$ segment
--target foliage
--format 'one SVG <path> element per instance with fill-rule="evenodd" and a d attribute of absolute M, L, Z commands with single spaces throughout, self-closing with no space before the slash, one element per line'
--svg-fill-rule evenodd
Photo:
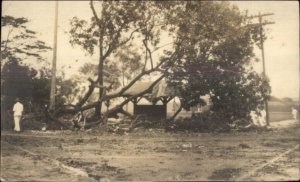
<path fill-rule="evenodd" d="M 13 103 L 16 97 L 21 98 L 25 105 L 25 109 L 31 111 L 34 104 L 35 105 L 39 105 L 47 101 L 48 94 L 50 89 L 49 84 L 49 75 L 50 71 L 46 69 L 42 70 L 38 70 L 30 66 L 25 64 L 24 60 L 29 59 L 29 60 L 44 61 L 42 53 L 52 49 L 43 42 L 37 39 L 36 32 L 31 30 L 26 27 L 28 21 L 25 17 L 17 18 L 10 16 L 1 16 L 1 33 L 6 33 L 7 36 L 1 35 L 7 39 L 1 39 L 1 102 L 3 109 L 11 109 Z"/>
<path fill-rule="evenodd" d="M 22 98 L 22 99 L 30 97 L 33 90 L 32 79 L 36 74 L 35 70 L 31 69 L 27 66 L 22 66 L 15 60 L 11 60 L 13 61 L 9 62 L 3 66 L 3 69 L 1 73 L 2 87 L 2 96 L 6 97 L 2 100 L 2 102 L 5 108 L 7 108 L 11 107 L 13 103 L 15 98 L 18 97 Z"/>
<path fill-rule="evenodd" d="M 1 17 L 1 25 L 2 33 L 7 33 L 6 37 L 2 35 L 1 44 L 1 62 L 5 60 L 9 60 L 12 58 L 18 59 L 19 61 L 30 58 L 31 59 L 35 59 L 39 61 L 43 60 L 42 53 L 47 51 L 51 49 L 50 47 L 46 45 L 44 41 L 37 40 L 36 32 L 31 30 L 26 27 L 28 20 L 22 17 L 21 18 L 17 18 L 10 16 L 6 15 Z"/>
<path fill-rule="evenodd" d="M 160 60 L 171 60 L 160 70 L 165 74 L 168 70 L 167 78 L 170 85 L 175 87 L 179 92 L 182 107 L 186 109 L 199 104 L 203 104 L 199 96 L 209 94 L 213 103 L 212 112 L 218 112 L 227 121 L 234 121 L 235 119 L 248 117 L 250 111 L 262 106 L 263 101 L 269 98 L 270 88 L 268 79 L 261 75 L 255 73 L 251 65 L 255 57 L 253 52 L 254 46 L 259 45 L 259 28 L 255 26 L 246 26 L 250 21 L 246 18 L 247 14 L 242 14 L 237 7 L 231 5 L 227 2 L 189 1 L 180 3 L 167 1 L 161 2 L 109 2 L 103 1 L 97 4 L 91 0 L 90 4 L 93 15 L 90 21 L 81 20 L 75 16 L 71 21 L 70 40 L 71 45 L 78 45 L 90 54 L 99 53 L 99 61 L 96 68 L 98 85 L 104 85 L 105 78 L 113 78 L 110 74 L 106 74 L 107 66 L 115 65 L 118 58 L 122 63 L 121 73 L 123 78 L 131 79 L 132 70 L 141 68 L 138 62 L 145 55 L 145 64 L 141 72 L 146 70 L 147 59 L 150 59 L 151 67 L 153 68 L 152 52 L 159 48 L 162 35 L 168 34 L 169 38 L 174 41 L 172 50 L 164 51 L 164 56 Z M 135 49 L 140 50 L 145 47 L 144 51 L 138 51 L 141 55 L 130 51 Z M 99 93 L 100 111 L 102 94 L 101 88 Z M 266 40 L 266 35 L 262 38 Z M 121 74 L 117 71 L 116 75 Z"/>
<path fill-rule="evenodd" d="M 197 105 L 200 101 L 199 96 L 209 94 L 213 103 L 212 110 L 221 114 L 228 121 L 232 121 L 238 118 L 247 117 L 251 110 L 253 110 L 262 105 L 264 99 L 268 99 L 270 92 L 270 87 L 268 83 L 268 79 L 261 76 L 254 72 L 251 66 L 251 61 L 254 57 L 253 48 L 258 41 L 259 35 L 258 29 L 245 26 L 247 22 L 245 15 L 242 15 L 236 7 L 232 6 L 227 2 L 190 2 L 186 2 L 184 7 L 178 13 L 176 17 L 176 22 L 172 16 L 169 21 L 176 27 L 175 60 L 174 66 L 171 68 L 171 72 L 168 76 L 168 80 L 170 84 L 175 86 L 180 92 L 180 96 L 183 108 L 188 109 L 192 106 Z"/>
<path fill-rule="evenodd" d="M 146 52 L 149 52 L 149 45 L 156 46 L 159 42 L 159 29 L 155 28 L 160 22 L 159 12 L 160 6 L 156 6 L 157 2 L 142 2 L 138 1 L 134 2 L 125 1 L 117 2 L 118 1 L 110 2 L 102 1 L 98 4 L 91 0 L 90 4 L 93 16 L 89 22 L 75 17 L 71 20 L 70 41 L 71 45 L 78 45 L 91 55 L 95 54 L 95 50 L 99 50 L 99 62 L 97 66 L 97 80 L 99 85 L 103 87 L 106 78 L 114 78 L 105 76 L 105 66 L 114 70 L 117 67 L 110 67 L 114 65 L 109 63 L 109 57 L 112 57 L 119 49 L 134 45 L 133 41 L 137 40 L 148 49 Z M 101 98 L 103 94 L 103 88 L 100 86 L 99 97 L 100 102 L 96 109 L 96 115 L 100 116 L 101 110 Z M 112 80 L 110 81 L 116 83 L 117 80 Z M 151 65 L 153 69 L 153 63 L 151 59 Z M 125 77 L 125 72 L 122 72 L 123 76 Z"/>

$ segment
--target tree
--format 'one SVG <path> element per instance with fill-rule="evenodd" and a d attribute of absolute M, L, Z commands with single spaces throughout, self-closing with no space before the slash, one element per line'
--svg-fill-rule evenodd
<path fill-rule="evenodd" d="M 84 20 L 81 20 L 75 17 L 71 20 L 71 25 L 72 27 L 70 31 L 71 39 L 70 41 L 72 45 L 79 45 L 90 54 L 94 54 L 97 47 L 99 50 L 99 61 L 97 67 L 97 79 L 95 80 L 89 79 L 91 85 L 81 101 L 76 104 L 76 108 L 80 108 L 79 110 L 88 109 L 94 107 L 96 108 L 95 116 L 100 117 L 101 111 L 101 106 L 103 101 L 119 97 L 136 82 L 144 76 L 156 71 L 162 66 L 163 62 L 159 62 L 156 66 L 154 66 L 151 54 L 150 46 L 156 47 L 159 41 L 159 29 L 157 28 L 161 22 L 160 14 L 158 13 L 161 6 L 157 5 L 157 2 L 128 2 L 124 1 L 120 2 L 100 2 L 99 11 L 96 10 L 93 0 L 90 1 L 90 6 L 93 13 L 90 23 Z M 141 46 L 145 46 L 146 51 L 145 52 L 149 57 L 151 65 L 151 69 L 147 70 L 146 63 L 148 59 L 146 56 L 144 69 L 116 94 L 108 97 L 103 94 L 104 93 L 105 65 L 109 63 L 109 58 L 113 56 L 120 49 L 129 46 L 133 46 L 133 40 L 139 40 L 142 42 Z M 99 97 L 97 102 L 83 108 L 82 107 L 92 93 L 95 87 L 99 87 Z M 118 106 L 119 111 L 123 105 L 131 100 L 127 100 Z M 79 109 L 76 109 L 71 112 L 77 112 Z M 162 75 L 157 81 L 158 81 L 164 77 Z"/>
<path fill-rule="evenodd" d="M 246 15 L 241 14 L 239 10 L 235 6 L 231 6 L 228 2 L 208 2 L 186 2 L 184 7 L 178 13 L 176 17 L 171 17 L 169 21 L 176 27 L 175 62 L 168 77 L 168 82 L 179 90 L 182 107 L 188 109 L 192 106 L 197 105 L 200 101 L 199 97 L 206 94 L 210 94 L 213 106 L 211 110 L 223 115 L 226 121 L 231 121 L 239 118 L 248 117 L 249 113 L 263 103 L 264 98 L 268 98 L 270 93 L 270 87 L 267 79 L 254 72 L 251 66 L 251 62 L 254 57 L 253 48 L 258 41 L 259 33 L 257 29 L 246 26 L 247 22 Z"/>
<path fill-rule="evenodd" d="M 17 18 L 10 16 L 2 16 L 1 19 L 2 36 L 1 43 L 1 92 L 2 90 L 1 100 L 2 106 L 6 109 L 10 109 L 16 97 L 22 98 L 24 103 L 33 102 L 39 103 L 44 101 L 49 92 L 47 85 L 49 70 L 45 69 L 41 70 L 36 69 L 28 64 L 26 64 L 26 60 L 32 60 L 38 62 L 44 62 L 43 53 L 51 49 L 44 42 L 37 39 L 35 31 L 28 29 L 26 25 L 29 21 L 25 18 Z"/>
<path fill-rule="evenodd" d="M 1 38 L 1 64 L 3 64 L 3 61 L 9 61 L 11 58 L 18 59 L 18 61 L 23 61 L 28 58 L 33 59 L 40 61 L 44 60 L 41 54 L 51 49 L 50 47 L 45 44 L 45 42 L 38 40 L 36 36 L 36 32 L 31 30 L 26 27 L 28 20 L 22 17 L 21 18 L 17 18 L 10 16 L 6 15 L 1 17 L 1 23 L 2 33 L 7 33 L 6 36 L 2 35 Z"/>
<path fill-rule="evenodd" d="M 247 26 L 246 14 L 242 14 L 238 9 L 227 2 L 203 2 L 189 1 L 181 3 L 165 1 L 161 2 L 154 1 L 148 2 L 130 2 L 126 1 L 112 2 L 101 1 L 96 8 L 96 2 L 91 0 L 90 5 L 93 15 L 89 22 L 75 17 L 71 20 L 70 41 L 72 45 L 78 45 L 90 54 L 99 54 L 99 60 L 97 66 L 97 80 L 89 79 L 90 84 L 89 88 L 80 101 L 70 109 L 63 109 L 62 112 L 74 113 L 96 107 L 95 115 L 100 118 L 102 102 L 119 97 L 134 84 L 145 76 L 157 72 L 161 73 L 148 90 L 125 100 L 115 107 L 102 114 L 106 117 L 113 113 L 122 112 L 122 107 L 130 101 L 144 94 L 166 76 L 169 84 L 177 89 L 181 100 L 181 107 L 188 109 L 192 106 L 201 103 L 200 96 L 210 93 L 213 104 L 213 111 L 223 114 L 229 120 L 244 117 L 248 111 L 257 107 L 263 99 L 269 97 L 270 90 L 268 79 L 254 72 L 251 66 L 254 56 L 253 49 L 259 39 L 258 29 Z M 105 85 L 105 78 L 112 77 L 107 75 L 105 65 L 114 65 L 119 57 L 124 65 L 134 63 L 145 56 L 145 62 L 141 68 L 137 63 L 137 75 L 115 93 L 108 95 L 103 94 L 108 85 Z M 167 34 L 173 42 L 172 50 L 165 50 L 159 61 L 153 60 L 152 52 L 162 47 L 160 44 L 162 32 Z M 95 87 L 100 89 L 97 102 L 86 104 L 86 102 L 94 91 Z M 134 59 L 130 58 L 130 50 L 135 50 L 145 49 L 134 56 Z M 125 76 L 125 70 L 121 73 Z"/>
<path fill-rule="evenodd" d="M 27 66 L 22 66 L 15 60 L 13 60 L 4 65 L 3 70 L 1 73 L 2 85 L 2 96 L 4 97 L 2 101 L 3 106 L 7 109 L 11 107 L 13 103 L 15 98 L 19 97 L 24 100 L 25 99 L 31 97 L 31 94 L 33 90 L 33 86 L 32 82 L 33 78 L 37 73 L 36 70 L 32 69 Z"/>

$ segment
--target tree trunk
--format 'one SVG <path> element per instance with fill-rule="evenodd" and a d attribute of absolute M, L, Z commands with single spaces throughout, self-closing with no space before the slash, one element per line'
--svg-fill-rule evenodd
<path fill-rule="evenodd" d="M 101 34 L 99 40 L 100 54 L 99 58 L 98 71 L 98 76 L 99 92 L 99 96 L 98 98 L 99 102 L 95 109 L 95 115 L 98 117 L 96 118 L 100 118 L 102 108 L 102 104 L 103 88 L 103 69 L 104 65 L 103 52 L 103 31 L 101 31 Z"/>

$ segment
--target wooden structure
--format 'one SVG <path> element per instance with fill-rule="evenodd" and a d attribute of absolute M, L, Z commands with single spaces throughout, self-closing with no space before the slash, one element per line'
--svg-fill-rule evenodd
<path fill-rule="evenodd" d="M 174 98 L 174 90 L 167 86 L 166 81 L 162 80 L 155 85 L 152 90 L 151 90 L 147 93 L 131 101 L 133 104 L 133 114 L 136 115 L 144 115 L 149 119 L 166 119 L 167 115 L 167 106 L 168 102 Z M 122 96 L 128 98 L 132 96 L 137 95 L 142 92 L 146 90 L 151 86 L 153 82 L 149 81 L 147 82 L 139 82 L 135 84 L 130 88 L 123 93 Z M 141 99 L 145 99 L 149 101 L 149 102 L 153 104 L 142 104 L 140 103 Z"/>

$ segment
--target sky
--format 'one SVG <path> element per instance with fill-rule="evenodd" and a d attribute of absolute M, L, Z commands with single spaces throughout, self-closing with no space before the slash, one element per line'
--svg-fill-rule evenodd
<path fill-rule="evenodd" d="M 259 13 L 274 13 L 274 15 L 263 18 L 276 23 L 264 27 L 268 33 L 268 38 L 264 43 L 265 52 L 266 72 L 269 78 L 272 89 L 272 95 L 281 98 L 286 97 L 290 97 L 295 99 L 299 99 L 299 20 L 299 5 L 297 1 L 234 1 L 230 3 L 237 5 L 241 11 L 248 10 L 248 15 L 255 15 Z M 89 1 L 59 1 L 58 36 L 58 47 L 57 64 L 58 72 L 63 70 L 70 76 L 77 71 L 80 66 L 85 62 L 97 62 L 97 54 L 93 56 L 86 55 L 79 47 L 72 47 L 69 42 L 69 36 L 67 33 L 70 28 L 70 19 L 75 16 L 85 19 L 89 19 L 92 15 L 89 5 Z M 24 17 L 30 20 L 27 26 L 31 29 L 37 32 L 40 40 L 45 41 L 48 45 L 53 46 L 54 23 L 54 13 L 55 1 L 2 1 L 2 15 L 10 15 L 16 17 Z M 256 63 L 255 67 L 258 72 L 262 72 L 261 51 L 256 48 L 255 53 L 261 62 Z M 49 52 L 46 56 L 49 63 L 52 61 L 52 52 Z"/>

